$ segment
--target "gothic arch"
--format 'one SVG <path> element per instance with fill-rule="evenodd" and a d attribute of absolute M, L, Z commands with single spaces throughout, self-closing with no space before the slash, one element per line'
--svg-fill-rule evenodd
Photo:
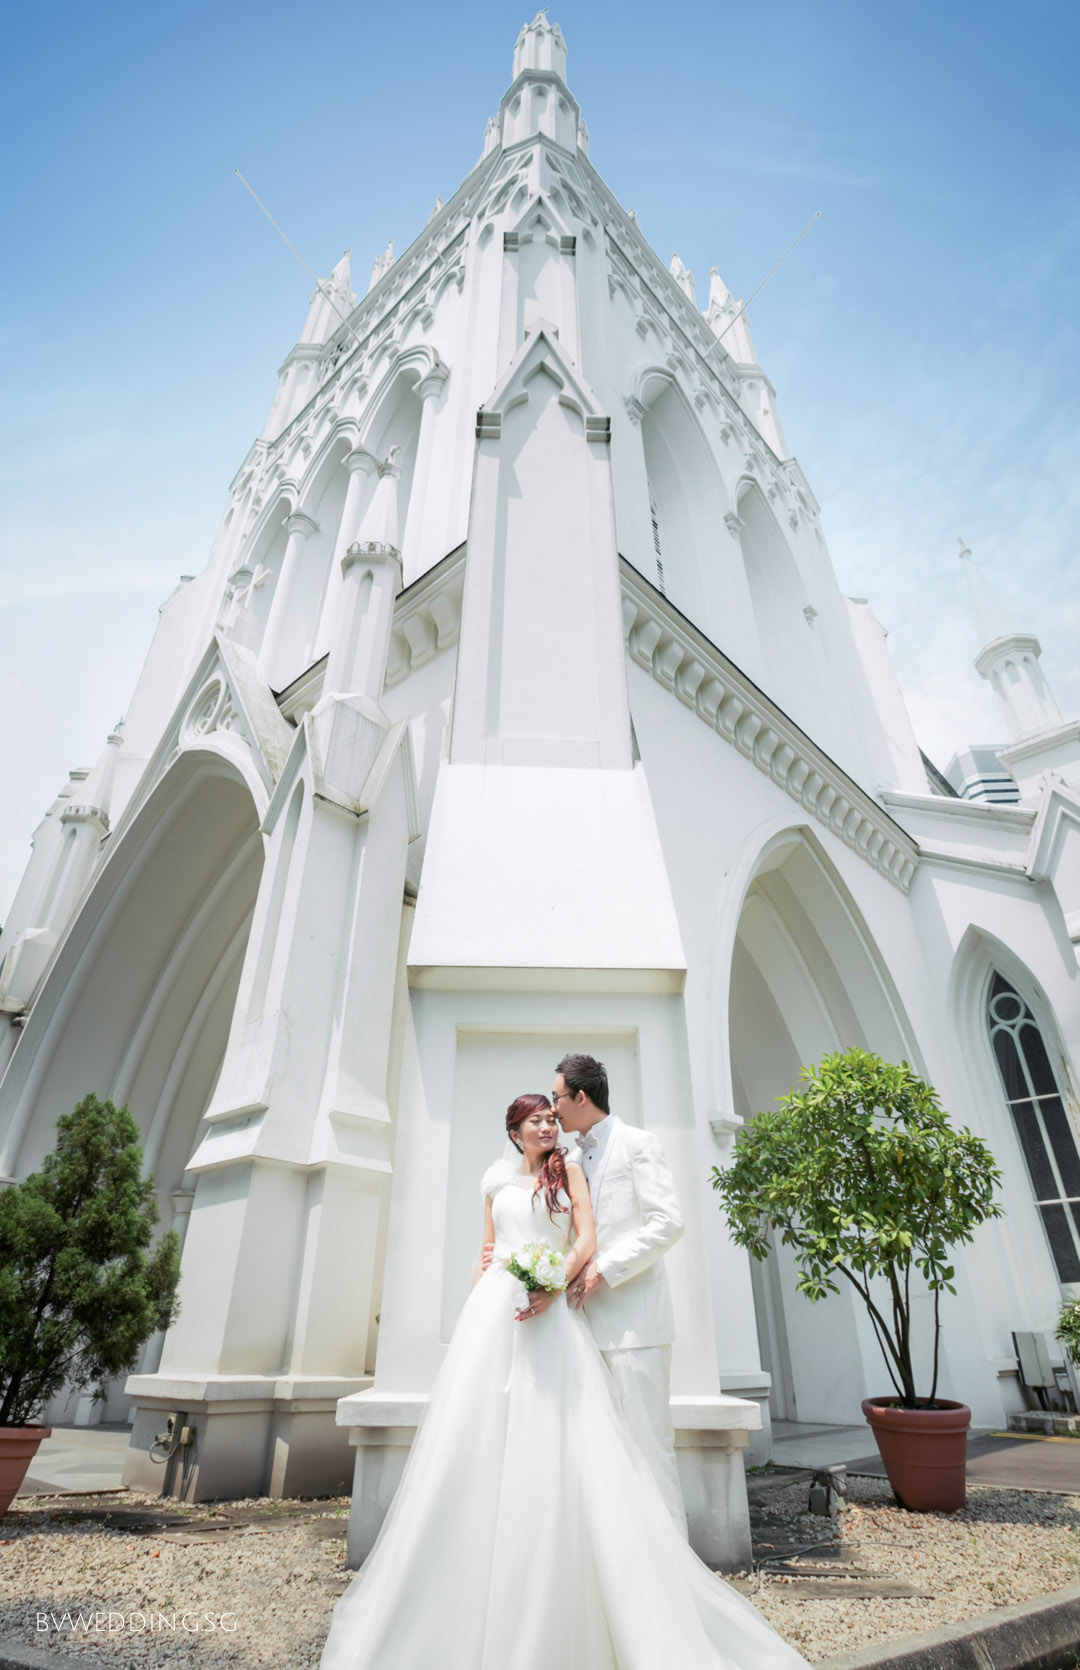
<path fill-rule="evenodd" d="M 745 475 L 736 488 L 736 514 L 739 520 L 739 541 L 761 653 L 766 693 L 813 734 L 823 699 L 817 640 L 812 637 L 810 601 L 795 558 L 758 481 Z"/>
<path fill-rule="evenodd" d="M 252 529 L 230 564 L 228 578 L 231 593 L 257 582 L 249 597 L 249 604 L 231 635 L 246 647 L 256 650 L 262 638 L 272 598 L 278 582 L 288 536 L 286 526 L 289 517 L 297 507 L 298 494 L 295 482 L 279 482 L 260 512 Z"/>
<path fill-rule="evenodd" d="M 460 266 L 451 266 L 434 281 L 430 295 L 430 303 L 433 308 L 439 301 L 451 285 L 456 285 L 460 293 L 464 277 L 464 269 Z"/>
<path fill-rule="evenodd" d="M 248 561 L 263 552 L 273 539 L 278 526 L 297 506 L 297 490 L 295 482 L 279 481 L 274 487 L 257 513 L 247 534 L 242 548 L 243 560 Z"/>
<path fill-rule="evenodd" d="M 838 1047 L 856 1043 L 918 1063 L 921 1054 L 887 964 L 847 886 L 810 826 L 791 823 L 784 813 L 758 827 L 742 846 L 725 878 L 715 920 L 711 964 L 713 979 L 710 1001 L 715 1014 L 730 1007 L 730 976 L 747 899 L 759 879 L 787 867 L 797 883 L 796 893 L 811 900 L 812 916 L 820 919 L 818 938 L 841 977 L 840 986 L 852 995 L 847 1027 L 837 1029 Z M 730 1031 L 726 1026 L 715 1026 L 711 1094 L 716 1106 L 731 1105 Z"/>
<path fill-rule="evenodd" d="M 725 881 L 726 896 L 717 919 L 712 1025 L 724 1035 L 725 1083 L 718 1083 L 719 1105 L 745 1121 L 772 1104 L 796 1084 L 800 1068 L 835 1050 L 862 1046 L 892 1059 L 920 1062 L 912 1033 L 884 959 L 847 887 L 809 828 L 778 823 L 747 844 Z M 860 1398 L 883 1369 L 863 1314 L 845 1292 L 813 1307 L 796 1292 L 792 1255 L 779 1245 L 764 1265 L 752 1266 L 756 1318 L 764 1365 L 773 1376 L 773 1415 L 778 1418 L 833 1421 L 858 1419 Z"/>
<path fill-rule="evenodd" d="M 325 490 L 327 483 L 346 455 L 355 448 L 359 440 L 359 425 L 355 419 L 349 418 L 335 421 L 314 446 L 301 479 L 296 507 L 310 514 Z"/>
<path fill-rule="evenodd" d="M 17 1177 L 36 1169 L 52 1144 L 55 1119 L 89 1092 L 127 1102 L 140 1130 L 147 1168 L 154 1171 L 164 1227 L 170 1227 L 175 1203 L 223 1057 L 263 861 L 258 807 L 239 770 L 219 754 L 194 749 L 181 754 L 120 838 L 74 920 L 32 1011 L 0 1088 L 0 1108 L 6 1115 L 5 1166 Z"/>
<path fill-rule="evenodd" d="M 654 544 L 662 566 L 663 588 L 675 604 L 693 619 L 704 621 L 715 635 L 714 610 L 709 607 L 710 581 L 717 577 L 721 559 L 721 537 L 728 538 L 723 519 L 726 505 L 721 478 L 692 408 L 670 370 L 652 365 L 643 368 L 634 380 L 633 398 L 641 412 L 641 438 L 654 530 Z"/>
<path fill-rule="evenodd" d="M 356 449 L 359 428 L 354 418 L 335 421 L 312 450 L 289 513 L 301 511 L 311 524 L 289 583 L 288 610 L 288 637 L 283 661 L 291 667 L 290 678 L 300 673 L 319 653 L 316 635 L 348 487 L 347 456 Z M 251 645 L 257 649 L 272 600 L 272 588 L 268 583 L 266 603 L 260 603 L 258 633 Z M 278 580 L 288 532 L 283 527 L 284 536 L 275 551 L 274 585 Z M 276 668 L 282 665 L 281 650 L 274 657 Z M 373 481 L 366 491 L 373 492 Z"/>
<path fill-rule="evenodd" d="M 1064 1099 L 1075 1109 L 1078 1101 L 1076 1073 L 1066 1051 L 1052 1004 L 1038 980 L 1012 948 L 982 927 L 970 924 L 955 953 L 949 981 L 949 1011 L 979 1115 L 979 1129 L 1005 1172 L 1003 1195 L 1014 1253 L 1009 1270 L 1019 1292 L 1028 1291 L 1028 1314 L 1047 1313 L 1047 1289 L 1057 1298 L 1057 1276 L 1042 1226 L 1037 1222 L 1032 1189 L 1020 1143 L 1008 1109 L 987 1030 L 987 1005 L 994 972 L 1000 973 L 1015 990 L 1034 1017 L 1045 1044 Z M 1080 1299 L 1079 1286 L 1070 1294 Z"/>
<path fill-rule="evenodd" d="M 395 354 L 369 399 L 362 429 L 363 443 L 380 461 L 386 458 L 393 446 L 397 448 L 396 462 L 401 472 L 398 484 L 398 537 L 404 563 L 407 569 L 410 538 L 409 512 L 423 416 L 423 404 L 416 387 L 431 374 L 444 369 L 436 352 L 426 345 L 416 345 Z"/>

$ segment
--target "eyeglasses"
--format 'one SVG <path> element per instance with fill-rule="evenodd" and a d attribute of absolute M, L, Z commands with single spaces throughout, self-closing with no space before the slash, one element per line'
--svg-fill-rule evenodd
<path fill-rule="evenodd" d="M 557 1106 L 560 1101 L 565 1098 L 570 1099 L 574 1099 L 574 1093 L 569 1092 L 555 1093 L 553 1091 L 552 1096 L 553 1105 Z"/>

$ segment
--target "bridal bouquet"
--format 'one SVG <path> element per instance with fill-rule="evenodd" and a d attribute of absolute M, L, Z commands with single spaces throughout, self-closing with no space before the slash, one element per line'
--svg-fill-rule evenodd
<path fill-rule="evenodd" d="M 526 1243 L 513 1254 L 507 1264 L 508 1271 L 531 1292 L 559 1293 L 565 1289 L 566 1283 L 563 1254 L 545 1241 Z"/>

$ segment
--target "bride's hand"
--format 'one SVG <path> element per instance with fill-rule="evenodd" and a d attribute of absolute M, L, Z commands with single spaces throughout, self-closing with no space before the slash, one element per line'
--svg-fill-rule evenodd
<path fill-rule="evenodd" d="M 594 1263 L 591 1262 L 578 1273 L 567 1289 L 568 1301 L 572 1308 L 578 1309 L 593 1296 L 598 1289 L 606 1285 L 603 1275 L 598 1271 Z"/>
<path fill-rule="evenodd" d="M 558 1294 L 535 1291 L 529 1294 L 525 1306 L 515 1312 L 515 1319 L 521 1321 L 528 1320 L 548 1309 L 558 1296 Z"/>

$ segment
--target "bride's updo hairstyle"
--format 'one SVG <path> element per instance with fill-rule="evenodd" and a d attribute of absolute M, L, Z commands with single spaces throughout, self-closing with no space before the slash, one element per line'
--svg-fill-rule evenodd
<path fill-rule="evenodd" d="M 558 1199 L 561 1189 L 569 1193 L 565 1162 L 566 1148 L 556 1145 L 545 1158 L 539 1170 L 537 1186 L 532 1198 L 542 1191 L 551 1217 L 558 1211 L 567 1211 L 567 1207 L 560 1205 Z M 542 1109 L 552 1110 L 548 1096 L 538 1093 L 526 1093 L 516 1098 L 509 1106 L 506 1117 L 506 1128 L 510 1141 L 521 1151 L 522 1145 L 516 1132 L 526 1118 Z"/>

